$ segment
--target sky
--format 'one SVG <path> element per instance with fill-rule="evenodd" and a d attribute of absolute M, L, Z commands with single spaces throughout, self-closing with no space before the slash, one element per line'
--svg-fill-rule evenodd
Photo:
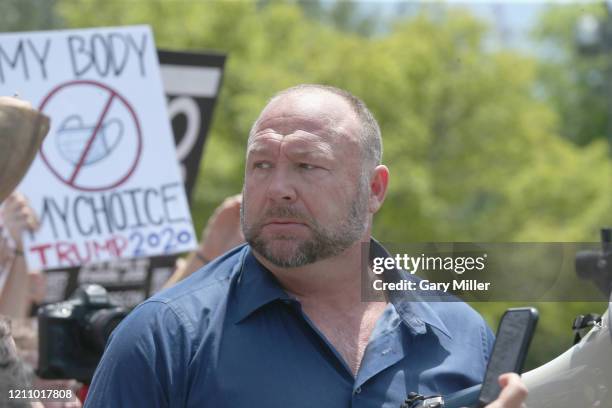
<path fill-rule="evenodd" d="M 361 3 L 364 10 L 378 11 L 382 16 L 390 17 L 402 10 L 409 10 L 420 4 L 427 4 L 432 5 L 439 2 L 442 6 L 450 5 L 465 8 L 490 23 L 492 28 L 492 36 L 491 40 L 504 47 L 518 48 L 527 52 L 532 51 L 533 45 L 529 38 L 531 30 L 538 21 L 539 14 L 549 6 L 552 2 L 534 1 L 501 1 L 495 2 L 475 0 L 471 1 L 453 1 L 435 2 L 431 1 L 423 2 L 408 2 L 396 0 L 376 0 Z"/>
<path fill-rule="evenodd" d="M 425 4 L 430 7 L 437 4 L 445 7 L 449 5 L 466 8 L 476 15 L 489 22 L 492 29 L 489 41 L 493 46 L 514 48 L 527 53 L 537 54 L 541 51 L 540 46 L 531 40 L 530 33 L 538 22 L 540 14 L 552 5 L 583 3 L 595 3 L 591 0 L 573 1 L 560 0 L 552 1 L 533 0 L 511 1 L 498 1 L 474 0 L 468 1 L 462 0 L 426 1 L 383 0 L 358 1 L 363 14 L 376 13 L 384 19 L 391 18 L 402 13 L 408 13 L 421 5 Z M 603 4 L 602 0 L 598 1 Z"/>

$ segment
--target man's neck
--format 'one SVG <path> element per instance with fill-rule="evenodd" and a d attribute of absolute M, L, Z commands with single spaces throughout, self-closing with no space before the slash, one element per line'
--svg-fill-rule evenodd
<path fill-rule="evenodd" d="M 283 288 L 291 295 L 303 302 L 314 301 L 338 306 L 343 305 L 349 306 L 361 301 L 361 276 L 362 242 L 357 242 L 336 256 L 318 261 L 314 263 L 294 268 L 281 268 L 272 264 L 260 255 L 255 253 L 256 258 L 275 276 Z"/>
<path fill-rule="evenodd" d="M 302 267 L 289 269 L 276 267 L 255 253 L 255 255 L 271 272 L 278 280 L 283 288 L 300 302 L 302 309 L 315 325 L 342 356 L 354 376 L 356 375 L 375 324 L 385 307 L 386 302 L 363 302 L 361 293 L 362 243 L 358 242 L 337 256 Z"/>
<path fill-rule="evenodd" d="M 298 268 L 287 269 L 275 267 L 255 254 L 278 280 L 285 290 L 299 301 L 304 312 L 343 358 L 352 374 L 356 376 L 369 340 L 378 319 L 384 310 L 386 302 L 363 302 L 361 295 L 362 242 L 358 242 L 337 256 Z"/>

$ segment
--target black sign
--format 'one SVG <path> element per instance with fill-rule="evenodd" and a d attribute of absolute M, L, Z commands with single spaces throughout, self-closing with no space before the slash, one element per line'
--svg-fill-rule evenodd
<path fill-rule="evenodd" d="M 191 204 L 193 188 L 195 184 L 203 151 L 215 104 L 221 85 L 226 55 L 210 54 L 203 54 L 168 51 L 159 51 L 160 64 L 165 91 L 168 98 L 168 109 L 177 148 L 177 157 L 181 163 L 188 200 Z"/>

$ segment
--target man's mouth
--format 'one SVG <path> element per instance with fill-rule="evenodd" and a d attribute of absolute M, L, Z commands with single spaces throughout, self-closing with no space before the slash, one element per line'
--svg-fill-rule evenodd
<path fill-rule="evenodd" d="M 264 223 L 264 227 L 271 227 L 277 229 L 285 229 L 299 227 L 307 227 L 306 223 L 300 220 L 296 219 L 269 219 Z"/>
<path fill-rule="evenodd" d="M 267 220 L 266 224 L 299 224 L 306 225 L 304 224 L 306 223 L 301 220 L 297 219 L 281 218 L 273 218 Z"/>

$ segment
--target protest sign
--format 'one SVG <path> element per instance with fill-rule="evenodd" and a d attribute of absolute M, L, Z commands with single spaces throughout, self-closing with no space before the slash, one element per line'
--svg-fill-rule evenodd
<path fill-rule="evenodd" d="M 212 121 L 213 110 L 221 86 L 226 56 L 214 53 L 188 52 L 160 50 L 158 52 L 164 88 L 168 103 L 168 114 L 172 125 L 176 147 L 177 158 L 180 164 L 184 184 L 188 199 L 191 203 L 194 186 L 199 172 L 200 162 L 209 127 Z M 176 255 L 111 261 L 74 268 L 65 268 L 48 271 L 46 302 L 65 300 L 81 283 L 100 283 L 109 291 L 109 295 L 115 303 L 129 307 L 137 304 L 161 288 L 172 272 Z"/>
<path fill-rule="evenodd" d="M 183 252 L 194 248 L 197 241 L 194 233 L 168 118 L 155 46 L 150 28 L 146 26 L 103 28 L 49 32 L 0 34 L 0 94 L 18 94 L 51 118 L 51 127 L 38 155 L 18 189 L 26 195 L 40 219 L 41 228 L 35 235 L 25 237 L 25 251 L 30 268 L 58 268 L 118 259 L 146 257 Z"/>

